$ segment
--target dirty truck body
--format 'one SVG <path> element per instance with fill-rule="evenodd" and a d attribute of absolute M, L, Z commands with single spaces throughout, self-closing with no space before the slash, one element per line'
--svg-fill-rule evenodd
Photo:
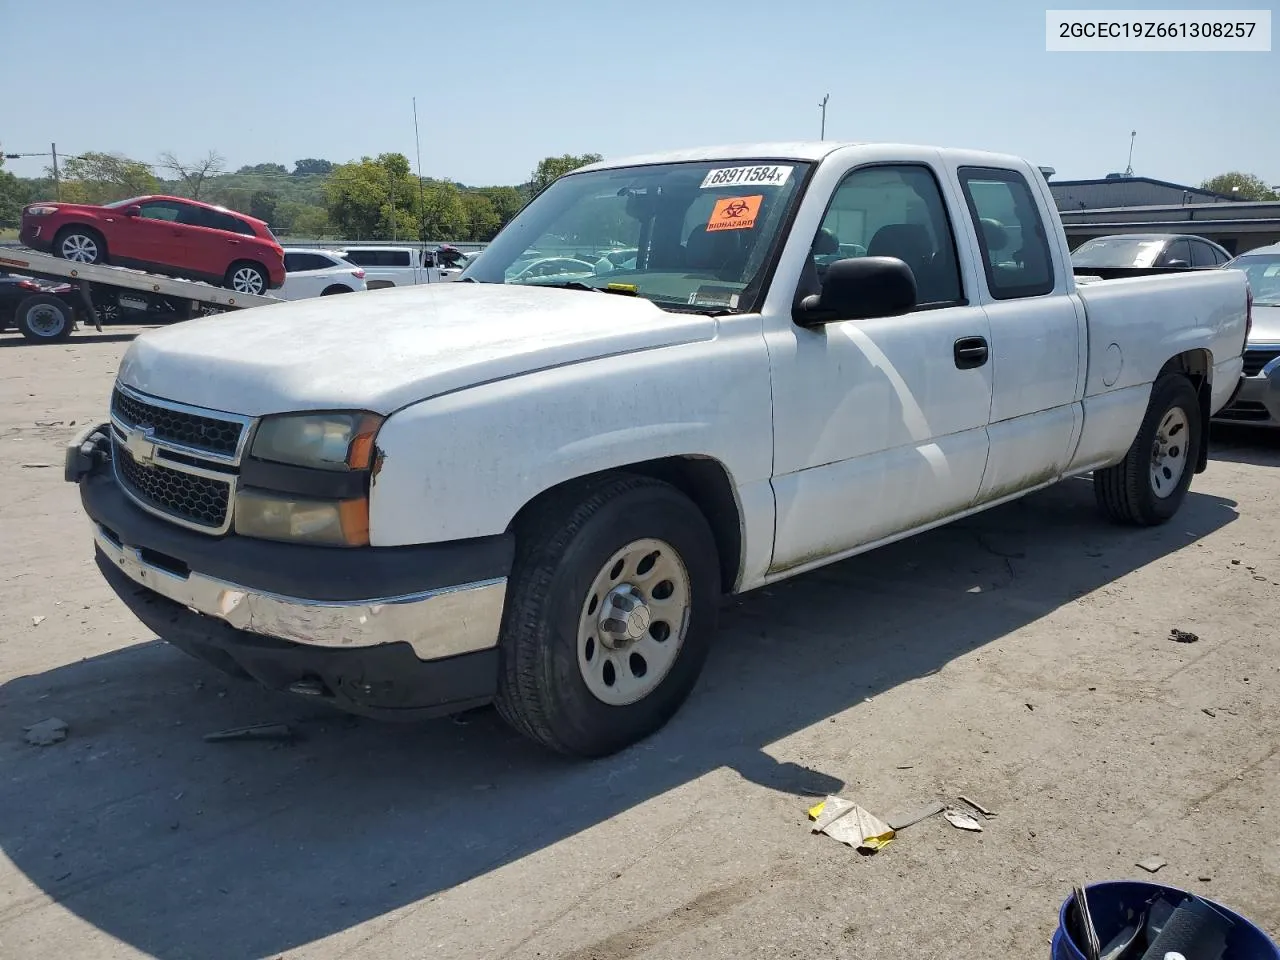
<path fill-rule="evenodd" d="M 721 600 L 1092 471 L 1099 506 L 1115 521 L 1148 526 L 1171 518 L 1205 459 L 1206 423 L 1237 391 L 1249 317 L 1244 275 L 1227 271 L 1103 281 L 1077 289 L 1054 202 L 1038 169 L 1017 157 L 934 148 L 826 142 L 707 149 L 595 164 L 560 179 L 523 211 L 458 282 L 284 304 L 144 334 L 120 364 L 109 421 L 87 431 L 67 449 L 67 478 L 79 484 L 101 570 L 123 600 L 158 636 L 230 672 L 371 717 L 416 718 L 493 702 L 515 728 L 550 748 L 582 757 L 611 753 L 661 728 L 692 690 L 709 648 Z M 507 284 L 524 251 L 583 240 L 594 229 L 596 242 L 637 251 L 600 261 L 593 273 Z"/>

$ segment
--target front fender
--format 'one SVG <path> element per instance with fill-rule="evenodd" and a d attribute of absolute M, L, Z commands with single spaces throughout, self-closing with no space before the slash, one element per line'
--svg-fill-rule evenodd
<path fill-rule="evenodd" d="M 754 337 L 748 334 L 600 359 L 478 385 L 415 404 L 392 414 L 376 439 L 381 462 L 370 495 L 370 536 L 374 546 L 429 543 L 502 533 L 523 506 L 542 492 L 577 477 L 658 458 L 685 455 L 705 456 L 721 461 L 736 486 L 769 479 L 772 461 L 772 427 L 768 359 L 757 321 Z"/>

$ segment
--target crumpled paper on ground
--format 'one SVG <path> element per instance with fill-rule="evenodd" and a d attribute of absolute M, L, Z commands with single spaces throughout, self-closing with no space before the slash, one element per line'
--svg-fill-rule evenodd
<path fill-rule="evenodd" d="M 829 794 L 824 801 L 809 809 L 809 817 L 814 821 L 812 832 L 825 834 L 840 842 L 861 850 L 876 851 L 884 847 L 894 839 L 895 831 L 886 823 L 868 811 L 849 800 Z"/>

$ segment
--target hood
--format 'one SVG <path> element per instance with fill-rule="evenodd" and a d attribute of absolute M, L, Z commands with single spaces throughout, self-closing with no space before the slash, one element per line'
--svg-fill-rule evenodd
<path fill-rule="evenodd" d="M 1252 326 L 1249 338 L 1249 344 L 1261 343 L 1274 344 L 1280 343 L 1280 305 L 1259 304 L 1255 301 L 1252 307 Z"/>
<path fill-rule="evenodd" d="M 646 299 L 576 290 L 450 282 L 267 305 L 179 323 L 137 337 L 121 362 L 119 380 L 145 393 L 188 404 L 250 416 L 318 409 L 364 409 L 385 415 L 414 402 L 476 384 L 601 357 L 710 339 L 716 334 L 716 320 L 706 316 L 665 312 Z"/>

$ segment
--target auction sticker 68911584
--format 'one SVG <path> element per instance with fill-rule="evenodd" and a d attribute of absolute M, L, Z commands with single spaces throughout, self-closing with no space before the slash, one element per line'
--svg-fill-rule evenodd
<path fill-rule="evenodd" d="M 786 165 L 755 165 L 726 168 L 718 168 L 708 171 L 700 185 L 702 189 L 732 186 L 762 186 L 779 187 L 785 185 L 791 174 L 794 167 Z"/>

